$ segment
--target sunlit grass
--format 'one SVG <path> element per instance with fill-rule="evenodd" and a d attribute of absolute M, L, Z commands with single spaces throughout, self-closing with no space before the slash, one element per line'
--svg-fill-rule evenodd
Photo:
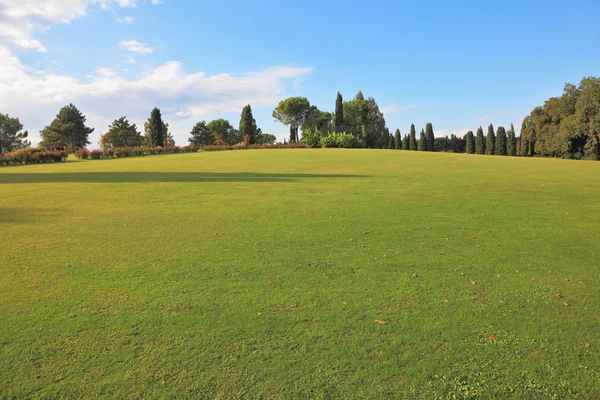
<path fill-rule="evenodd" d="M 294 149 L 216 152 L 0 168 L 0 398 L 182 397 L 211 398 L 431 398 L 435 397 L 528 398 L 597 398 L 600 393 L 600 289 L 600 164 L 592 162 L 369 150 Z"/>

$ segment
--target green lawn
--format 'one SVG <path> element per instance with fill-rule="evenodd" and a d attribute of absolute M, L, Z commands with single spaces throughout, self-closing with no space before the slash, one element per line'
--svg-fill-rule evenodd
<path fill-rule="evenodd" d="M 369 150 L 289 149 L 216 152 L 0 168 L 0 398 L 308 398 L 569 398 L 597 399 L 600 392 L 600 162 Z"/>

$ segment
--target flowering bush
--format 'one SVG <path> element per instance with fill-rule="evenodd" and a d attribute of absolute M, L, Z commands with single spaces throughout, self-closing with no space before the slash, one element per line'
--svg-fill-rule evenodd
<path fill-rule="evenodd" d="M 33 148 L 29 149 L 24 149 L 13 152 L 0 155 L 0 165 L 10 165 L 29 164 L 61 162 L 66 160 L 68 156 L 67 152 L 60 150 L 54 150 L 36 149 Z"/>
<path fill-rule="evenodd" d="M 89 153 L 87 149 L 83 149 L 83 148 L 75 152 L 75 154 L 76 158 L 81 159 L 88 159 L 89 155 Z"/>

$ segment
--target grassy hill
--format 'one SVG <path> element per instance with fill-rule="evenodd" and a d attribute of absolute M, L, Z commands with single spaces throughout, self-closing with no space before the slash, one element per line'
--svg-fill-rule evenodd
<path fill-rule="evenodd" d="M 600 164 L 591 162 L 373 150 L 301 149 L 203 153 L 0 168 L 0 398 L 37 398 L 162 398 L 166 397 L 227 398 L 352 398 L 405 397 L 596 398 L 600 393 Z"/>

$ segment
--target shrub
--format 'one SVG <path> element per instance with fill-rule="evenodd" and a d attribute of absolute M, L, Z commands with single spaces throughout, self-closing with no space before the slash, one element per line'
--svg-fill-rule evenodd
<path fill-rule="evenodd" d="M 103 152 L 100 150 L 93 150 L 89 152 L 89 155 L 91 159 L 101 159 L 103 156 Z"/>
<path fill-rule="evenodd" d="M 36 149 L 30 148 L 32 149 L 23 149 L 10 153 L 0 155 L 0 165 L 8 165 L 29 164 L 40 163 L 61 162 L 67 160 L 68 154 L 62 150 L 54 150 Z"/>
<path fill-rule="evenodd" d="M 82 148 L 83 149 L 79 149 L 75 154 L 76 158 L 81 159 L 88 159 L 89 153 L 87 150 Z"/>
<path fill-rule="evenodd" d="M 303 132 L 302 138 L 302 142 L 313 148 L 321 147 L 321 139 L 323 135 L 320 131 L 317 130 L 313 131 L 308 130 Z"/>

